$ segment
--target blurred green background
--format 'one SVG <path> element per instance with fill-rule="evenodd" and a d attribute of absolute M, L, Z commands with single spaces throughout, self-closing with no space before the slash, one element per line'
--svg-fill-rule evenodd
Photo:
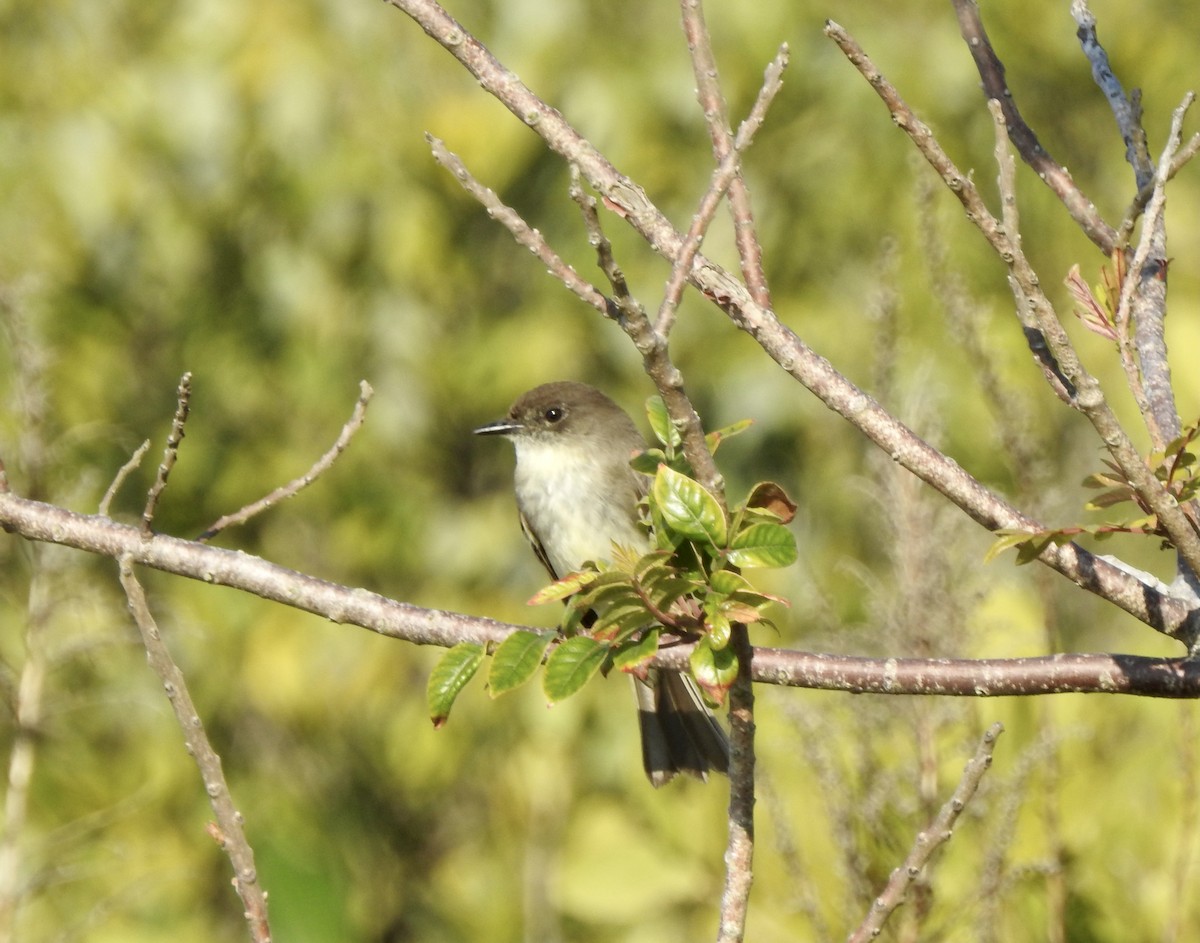
<path fill-rule="evenodd" d="M 303 471 L 335 438 L 365 378 L 376 388 L 366 427 L 331 471 L 298 498 L 217 540 L 298 569 L 423 605 L 549 626 L 558 613 L 523 605 L 544 578 L 518 531 L 510 491 L 511 449 L 469 434 L 537 382 L 574 377 L 602 386 L 636 414 L 651 388 L 626 337 L 561 288 L 433 163 L 422 135 L 435 133 L 583 273 L 596 272 L 561 163 L 400 12 L 381 3 L 201 0 L 187 4 L 0 1 L 0 272 L 4 317 L 0 450 L 15 491 L 92 513 L 115 471 L 145 437 L 154 448 L 113 506 L 127 520 L 138 515 L 167 433 L 179 374 L 193 372 L 192 419 L 157 524 L 186 537 Z M 437 733 L 424 715 L 424 681 L 438 655 L 225 590 L 146 573 L 153 607 L 190 683 L 244 815 L 279 941 L 659 941 L 713 936 L 722 875 L 725 781 L 651 790 L 641 774 L 627 682 L 613 677 L 550 711 L 534 686 L 493 702 L 476 680 Z M 991 124 L 949 3 L 712 2 L 706 12 L 733 115 L 743 116 L 780 41 L 793 49 L 785 86 L 746 161 L 777 311 L 804 339 L 986 483 L 1057 526 L 1083 518 L 1081 479 L 1101 462 L 1094 436 L 1047 392 L 1017 330 L 1003 272 L 857 73 L 820 32 L 827 15 L 846 25 L 994 201 Z M 750 938 L 758 941 L 843 939 L 952 785 L 987 723 L 1006 722 L 995 766 L 926 888 L 887 931 L 894 938 L 981 939 L 1160 940 L 1195 938 L 1200 912 L 1186 891 L 1197 861 L 1194 705 L 1096 698 L 959 702 L 861 697 L 759 688 L 762 791 Z M 39 941 L 224 941 L 246 937 L 228 863 L 205 833 L 208 801 L 125 612 L 112 561 L 0 540 L 0 647 L 7 707 L 0 736 L 7 765 L 20 677 L 30 658 L 45 668 L 28 816 L 20 831 L 18 938 Z M 982 559 L 991 538 L 908 478 L 772 364 L 713 308 L 688 297 L 671 348 L 709 427 L 752 416 L 756 427 L 721 450 L 724 471 L 738 496 L 758 478 L 778 479 L 799 502 L 800 564 L 763 582 L 793 603 L 756 642 L 853 653 L 1021 656 L 1059 649 L 1179 654 L 1152 631 L 1046 573 Z M 710 175 L 710 154 L 675 4 L 461 0 L 451 11 L 684 227 Z M 1110 112 L 1092 83 L 1064 4 L 986 4 L 986 22 L 1025 116 L 1110 222 L 1119 221 L 1134 188 Z M 1190 3 L 1095 1 L 1101 36 L 1125 85 L 1141 85 L 1152 149 L 1161 149 L 1172 110 L 1193 83 L 1200 15 Z M 1197 182 L 1189 168 L 1170 189 L 1171 345 L 1183 419 L 1197 416 Z M 1018 176 L 1025 247 L 1066 317 L 1062 278 L 1076 261 L 1095 283 L 1102 259 L 1024 168 Z M 669 269 L 615 218 L 605 219 L 621 263 L 642 303 L 655 307 Z M 1067 326 L 1131 427 L 1140 430 L 1109 346 L 1073 322 Z M 1145 541 L 1104 545 L 1168 579 L 1173 560 Z M 724 215 L 704 250 L 736 270 Z M 1001 395 L 988 395 L 970 337 L 985 351 Z M 1004 429 L 1020 433 L 1023 458 L 1004 454 Z"/>

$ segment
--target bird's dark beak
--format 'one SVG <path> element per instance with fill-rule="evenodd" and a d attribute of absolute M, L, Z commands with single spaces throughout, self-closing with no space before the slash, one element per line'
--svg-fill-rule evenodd
<path fill-rule="evenodd" d="M 474 434 L 479 435 L 511 435 L 519 432 L 524 428 L 521 423 L 508 418 L 494 421 L 473 430 Z"/>

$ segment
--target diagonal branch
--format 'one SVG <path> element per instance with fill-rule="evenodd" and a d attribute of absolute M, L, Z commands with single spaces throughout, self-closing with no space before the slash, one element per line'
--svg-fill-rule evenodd
<path fill-rule="evenodd" d="M 351 439 L 365 421 L 367 406 L 374 392 L 370 385 L 364 380 L 360 382 L 360 394 L 350 419 L 344 425 L 336 441 L 330 448 L 307 472 L 252 503 L 231 514 L 222 517 L 208 527 L 197 539 L 202 542 L 209 540 L 228 527 L 241 524 L 301 491 L 327 470 L 348 446 Z"/>
<path fill-rule="evenodd" d="M 177 406 L 164 451 L 163 458 L 158 468 L 155 480 L 148 492 L 146 503 L 142 515 L 142 532 L 144 536 L 150 536 L 157 506 L 165 489 L 169 475 L 177 460 L 179 448 L 185 433 L 185 425 L 189 414 L 191 390 L 191 373 L 186 371 L 180 379 L 177 392 Z"/>
<path fill-rule="evenodd" d="M 782 74 L 789 60 L 788 46 L 784 43 L 765 73 L 763 85 L 749 115 L 739 128 L 737 135 L 729 138 L 730 143 L 713 174 L 708 187 L 685 235 L 680 253 L 673 262 L 671 275 L 655 322 L 655 331 L 664 338 L 669 334 L 683 290 L 689 278 L 695 258 L 723 197 L 728 191 L 732 200 L 732 188 L 740 179 L 740 159 L 751 143 L 754 135 L 761 126 L 771 103 L 782 86 Z M 747 214 L 739 217 L 739 232 L 749 232 L 757 256 L 761 251 L 753 234 L 753 221 Z M 758 291 L 766 295 L 765 276 Z M 756 266 L 760 272 L 762 267 L 760 258 Z"/>
<path fill-rule="evenodd" d="M 918 834 L 912 848 L 902 865 L 893 871 L 885 888 L 877 898 L 863 922 L 847 939 L 849 943 L 865 943 L 878 937 L 887 919 L 903 902 L 905 894 L 915 878 L 928 866 L 938 848 L 950 839 L 955 823 L 976 791 L 991 763 L 995 742 L 1003 731 L 1003 726 L 997 721 L 986 731 L 975 754 L 965 767 L 959 783 L 950 798 L 942 807 L 930 826 Z"/>
<path fill-rule="evenodd" d="M 1099 41 L 1096 29 L 1096 21 L 1085 0 L 1072 0 L 1071 13 L 1077 24 L 1077 35 L 1084 53 L 1091 65 L 1094 80 L 1109 102 L 1126 147 L 1126 159 L 1134 170 L 1136 183 L 1139 190 L 1150 184 L 1155 171 L 1149 153 L 1145 131 L 1141 123 L 1142 112 L 1139 92 L 1136 88 L 1131 96 L 1127 96 L 1120 82 L 1113 71 L 1106 51 Z"/>
<path fill-rule="evenodd" d="M 1168 140 L 1151 180 L 1151 193 L 1142 224 L 1141 236 L 1128 266 L 1128 274 L 1122 286 L 1116 319 L 1118 324 L 1130 323 L 1134 324 L 1134 338 L 1148 408 L 1144 416 L 1156 450 L 1161 450 L 1181 434 L 1182 427 L 1175 402 L 1165 336 L 1167 260 L 1165 217 L 1166 185 L 1175 156 L 1181 145 L 1183 121 L 1195 95 L 1189 92 L 1174 112 Z"/>
<path fill-rule="evenodd" d="M 186 747 L 198 767 L 216 819 L 216 828 L 210 830 L 229 858 L 234 870 L 234 885 L 245 907 L 244 915 L 255 943 L 270 943 L 271 937 L 267 914 L 267 895 L 259 883 L 252 850 L 244 834 L 242 818 L 233 803 L 219 757 L 208 738 L 190 695 L 184 676 L 171 656 L 148 606 L 144 591 L 134 572 L 128 555 L 118 558 L 120 581 L 127 597 L 128 607 L 140 632 L 150 665 L 160 679 L 183 733 Z"/>
<path fill-rule="evenodd" d="M 1015 99 L 1007 83 L 1005 69 L 990 41 L 982 22 L 977 0 L 953 0 L 962 36 L 975 62 L 986 98 L 1001 103 L 1010 140 L 1021 157 L 1056 195 L 1081 229 L 1107 256 L 1119 245 L 1116 231 L 1101 218 L 1093 203 L 1084 195 L 1067 170 L 1049 154 L 1019 112 Z"/>
<path fill-rule="evenodd" d="M 681 0 L 682 24 L 692 61 L 698 96 L 709 130 L 714 155 L 719 163 L 725 163 L 735 146 L 729 123 L 728 109 L 719 85 L 717 67 L 703 13 L 701 0 Z M 739 168 L 732 179 L 729 189 L 729 201 L 734 223 L 734 233 L 741 263 L 742 274 L 752 296 L 759 305 L 770 307 L 770 297 L 751 206 L 749 192 Z M 786 56 L 786 44 L 780 54 Z M 768 86 L 772 83 L 768 73 Z"/>

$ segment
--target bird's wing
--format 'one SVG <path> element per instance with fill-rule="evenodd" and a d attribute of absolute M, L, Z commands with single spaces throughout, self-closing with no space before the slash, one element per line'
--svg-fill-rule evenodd
<path fill-rule="evenodd" d="M 527 518 L 524 513 L 519 512 L 519 518 L 522 531 L 540 561 L 548 572 L 553 581 L 557 581 L 560 577 L 555 571 L 536 532 L 532 529 Z"/>

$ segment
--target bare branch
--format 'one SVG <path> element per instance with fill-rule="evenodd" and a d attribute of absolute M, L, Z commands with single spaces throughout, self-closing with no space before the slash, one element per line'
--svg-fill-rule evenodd
<path fill-rule="evenodd" d="M 155 481 L 149 490 L 145 507 L 142 516 L 142 534 L 148 537 L 152 532 L 152 524 L 159 500 L 166 486 L 168 477 L 177 459 L 179 446 L 184 436 L 184 430 L 189 411 L 191 388 L 191 373 L 187 372 L 181 377 L 177 392 L 177 408 L 164 451 L 164 455 L 157 472 Z"/>
<path fill-rule="evenodd" d="M 907 889 L 928 865 L 937 849 L 951 838 L 954 825 L 967 804 L 974 795 L 983 776 L 991 764 L 995 741 L 1003 731 L 1003 726 L 997 722 L 992 725 L 984 735 L 975 754 L 966 766 L 957 788 L 927 829 L 919 833 L 914 844 L 902 866 L 893 871 L 887 885 L 860 926 L 847 938 L 849 943 L 864 943 L 877 937 L 887 919 L 903 901 Z"/>
<path fill-rule="evenodd" d="M 700 254 L 692 270 L 693 284 L 740 328 L 750 334 L 777 363 L 829 407 L 857 427 L 892 458 L 951 500 L 973 519 L 988 529 L 1044 531 L 1043 527 L 977 481 L 953 461 L 932 448 L 835 369 L 766 308 L 756 303 L 743 285 L 720 266 Z M 408 15 L 445 48 L 494 96 L 538 133 L 553 150 L 578 165 L 589 182 L 652 247 L 672 258 L 682 238 L 636 183 L 621 174 L 555 110 L 538 98 L 433 0 L 387 0 Z M 1184 602 L 1164 595 L 1140 580 L 1073 544 L 1051 544 L 1037 558 L 1087 590 L 1102 596 L 1158 630 L 1189 644 L 1197 635 L 1197 620 Z M 950 177 L 951 189 L 961 190 L 966 178 Z M 884 81 L 875 69 L 870 81 Z M 827 30 L 843 31 L 834 24 L 827 24 Z"/>
<path fill-rule="evenodd" d="M 242 816 L 234 806 L 218 755 L 212 747 L 190 696 L 183 674 L 173 660 L 148 606 L 144 591 L 134 572 L 130 556 L 123 556 L 118 559 L 120 581 L 127 597 L 128 607 L 140 632 L 150 666 L 159 677 L 182 730 L 188 752 L 196 762 L 216 818 L 218 843 L 228 856 L 234 868 L 234 884 L 245 907 L 245 916 L 254 943 L 270 943 L 271 936 L 267 915 L 266 894 L 259 883 L 252 850 L 244 834 Z"/>
<path fill-rule="evenodd" d="M 102 516 L 109 516 L 110 505 L 129 474 L 139 466 L 151 443 L 148 438 L 134 451 L 129 460 L 121 466 L 102 498 L 98 508 L 98 513 Z"/>
<path fill-rule="evenodd" d="M 572 165 L 571 197 L 580 207 L 589 242 L 597 252 L 598 264 L 613 288 L 619 325 L 631 339 L 642 356 L 644 370 L 655 384 L 674 427 L 679 432 L 684 453 L 697 477 L 721 504 L 725 506 L 724 481 L 707 446 L 701 419 L 686 393 L 682 374 L 670 359 L 667 335 L 655 329 L 641 304 L 634 298 L 612 252 L 612 245 L 605 234 L 598 214 L 596 200 L 580 186 L 578 168 Z M 683 271 L 677 260 L 676 271 Z"/>
<path fill-rule="evenodd" d="M 692 61 L 698 96 L 708 126 L 714 154 L 719 165 L 724 163 L 734 148 L 733 137 L 730 130 L 727 107 L 718 82 L 718 72 L 700 0 L 681 0 L 682 23 Z M 730 204 L 742 273 L 751 295 L 758 304 L 768 308 L 771 302 L 751 207 L 749 192 L 738 169 L 729 186 Z M 769 72 L 765 88 L 772 84 Z M 786 45 L 780 52 L 786 55 Z"/>
<path fill-rule="evenodd" d="M 976 64 L 986 98 L 1001 103 L 1010 140 L 1021 157 L 1059 198 L 1068 212 L 1088 237 L 1108 255 L 1119 245 L 1116 232 L 1100 216 L 1094 205 L 1080 190 L 1066 169 L 1051 157 L 1021 115 L 1006 80 L 1005 69 L 994 49 L 982 23 L 977 2 L 973 0 L 953 0 L 962 35 Z"/>
<path fill-rule="evenodd" d="M 1118 245 L 1125 245 L 1129 240 L 1136 224 L 1154 191 L 1154 183 L 1152 181 L 1138 192 L 1126 213 L 1118 230 Z M 1175 177 L 1178 172 L 1200 152 L 1200 133 L 1196 133 L 1178 151 L 1172 161 L 1166 178 L 1168 182 Z"/>
<path fill-rule="evenodd" d="M 665 338 L 669 334 L 684 288 L 688 281 L 695 258 L 723 197 L 735 181 L 740 179 L 740 159 L 764 121 L 771 102 L 782 86 L 782 74 L 787 65 L 789 56 L 788 46 L 784 44 L 766 70 L 763 85 L 750 114 L 740 127 L 736 138 L 731 138 L 731 144 L 712 175 L 709 186 L 699 205 L 672 266 L 672 271 L 655 322 L 655 332 Z M 697 0 L 684 0 L 685 10 L 692 7 L 699 8 Z M 754 223 L 748 218 L 741 223 L 743 230 L 750 231 Z M 757 241 L 751 232 L 756 253 L 761 254 Z M 766 292 L 764 277 L 761 291 Z M 761 258 L 757 265 L 761 272 Z"/>
<path fill-rule="evenodd" d="M 540 232 L 531 226 L 512 208 L 503 203 L 495 193 L 476 179 L 457 155 L 447 149 L 442 140 L 430 134 L 425 135 L 436 161 L 450 171 L 468 193 L 483 205 L 490 216 L 502 224 L 519 244 L 530 250 L 547 268 L 550 273 L 586 303 L 608 317 L 616 319 L 617 314 L 607 298 L 593 285 L 584 279 L 549 246 Z"/>
<path fill-rule="evenodd" d="M 229 526 L 242 524 L 254 516 L 293 496 L 311 483 L 332 465 L 349 444 L 354 435 L 364 423 L 368 404 L 374 392 L 368 382 L 364 380 L 360 382 L 360 394 L 350 418 L 344 425 L 335 443 L 305 474 L 278 488 L 259 500 L 229 515 L 224 516 L 209 526 L 197 539 L 201 542 L 205 542 Z"/>
<path fill-rule="evenodd" d="M 1102 249 L 1107 257 L 1118 244 L 1115 230 L 1101 218 L 1094 204 L 1079 189 L 1065 167 L 1051 156 L 1021 114 L 1004 73 L 1004 67 L 983 25 L 976 0 L 954 0 L 954 10 L 959 16 L 959 29 L 976 64 L 986 97 L 1000 103 L 1004 110 L 1004 123 L 1008 128 L 1008 136 L 1021 158 L 1055 194 L 1086 236 Z"/>
<path fill-rule="evenodd" d="M 1152 178 L 1151 194 L 1143 221 L 1141 235 L 1127 269 L 1128 273 L 1123 284 L 1116 319 L 1118 324 L 1133 322 L 1134 337 L 1148 408 L 1143 413 L 1155 450 L 1160 450 L 1181 434 L 1182 428 L 1175 402 L 1165 337 L 1167 266 L 1165 218 L 1166 185 L 1173 160 L 1181 144 L 1183 120 L 1195 97 L 1190 91 L 1174 112 L 1168 140 Z"/>
<path fill-rule="evenodd" d="M 112 558 L 129 557 L 132 563 L 212 584 L 227 586 L 319 616 L 417 644 L 450 647 L 460 642 L 498 643 L 525 626 L 410 605 L 357 588 L 343 586 L 291 570 L 252 555 L 160 534 L 144 537 L 139 528 L 94 515 L 79 514 L 48 504 L 5 494 L 0 495 L 0 526 L 31 540 L 53 543 Z M 982 697 L 1076 692 L 1137 695 L 1170 698 L 1200 698 L 1200 661 L 1100 654 L 1072 654 L 1010 659 L 879 659 L 755 647 L 751 677 L 757 682 L 864 693 Z M 684 644 L 661 649 L 648 666 L 686 671 L 692 646 Z M 1145 586 L 1144 606 L 1157 604 L 1165 611 L 1156 618 L 1171 618 L 1181 605 Z M 1097 558 L 1089 558 L 1098 567 L 1108 564 Z"/>
<path fill-rule="evenodd" d="M 1091 65 L 1094 80 L 1108 100 L 1126 147 L 1126 157 L 1135 173 L 1136 184 L 1139 190 L 1150 183 L 1154 172 L 1154 167 L 1149 155 L 1145 131 L 1141 124 L 1140 92 L 1135 89 L 1132 96 L 1126 96 L 1123 87 L 1113 72 L 1107 53 L 1099 41 L 1096 30 L 1096 21 L 1085 0 L 1072 0 L 1071 13 L 1077 24 L 1077 35 L 1084 53 Z"/>
<path fill-rule="evenodd" d="M 1034 307 L 1024 295 L 1019 283 L 1010 276 L 1010 287 L 1017 302 L 1015 309 L 1028 344 L 1053 392 L 1066 404 L 1073 406 L 1078 391 L 1071 379 L 1065 375 L 1047 338 L 1047 334 L 1033 313 Z M 1020 231 L 1015 188 L 1015 162 L 1008 147 L 1005 129 L 1005 120 L 1000 102 L 993 99 L 987 103 L 993 119 L 996 136 L 994 154 L 998 169 L 997 179 L 1002 209 L 1002 225 L 1009 238 L 1017 238 Z"/>
<path fill-rule="evenodd" d="M 755 747 L 754 694 L 751 682 L 754 653 L 746 626 L 735 624 L 730 642 L 738 656 L 739 672 L 730 692 L 731 747 L 730 766 L 729 836 L 725 855 L 726 879 L 722 896 L 718 943 L 740 943 L 744 938 L 753 873 L 752 868 L 755 835 L 753 814 L 755 805 Z"/>

